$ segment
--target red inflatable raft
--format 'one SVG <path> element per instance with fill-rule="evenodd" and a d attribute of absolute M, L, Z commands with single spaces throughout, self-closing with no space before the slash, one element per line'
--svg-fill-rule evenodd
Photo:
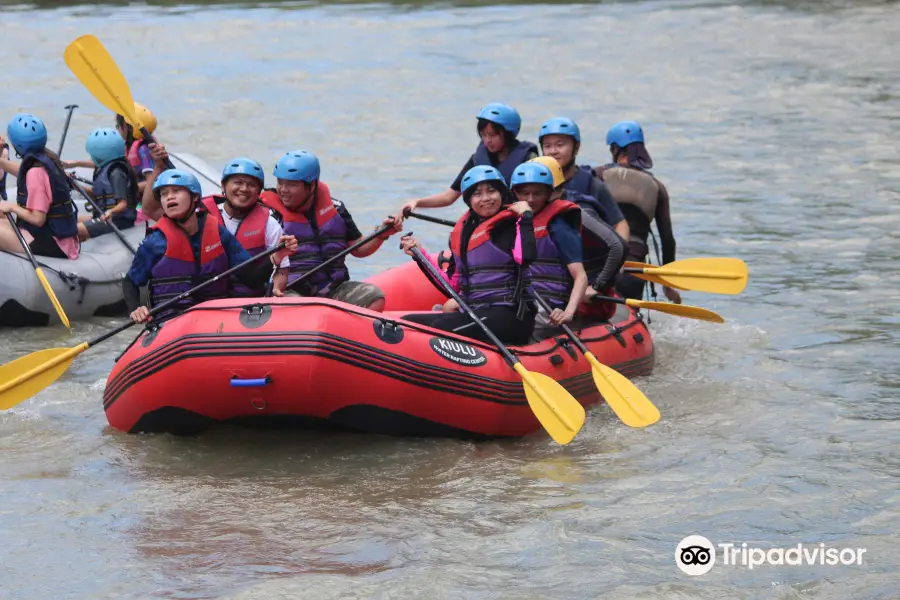
<path fill-rule="evenodd" d="M 402 315 L 427 309 L 444 299 L 411 262 L 369 279 L 386 291 L 387 309 L 383 314 L 329 300 L 295 298 L 229 299 L 203 303 L 143 334 L 122 354 L 108 378 L 103 404 L 111 427 L 127 432 L 197 433 L 217 421 L 254 427 L 337 427 L 379 434 L 476 438 L 523 436 L 541 428 L 525 399 L 521 379 L 490 345 L 403 320 Z M 621 306 L 612 322 L 585 327 L 580 335 L 598 359 L 629 377 L 650 373 L 654 360 L 653 343 L 642 319 L 631 310 Z M 554 377 L 585 406 L 600 400 L 589 366 L 563 334 L 522 348 L 512 348 L 527 369 Z"/>

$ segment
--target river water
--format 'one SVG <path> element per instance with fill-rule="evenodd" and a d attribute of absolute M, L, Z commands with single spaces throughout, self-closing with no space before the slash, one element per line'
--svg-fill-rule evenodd
<path fill-rule="evenodd" d="M 719 311 L 728 324 L 716 325 L 653 314 L 658 354 L 654 376 L 635 381 L 663 412 L 660 424 L 639 431 L 622 426 L 605 406 L 590 410 L 585 428 L 570 446 L 558 447 L 542 433 L 517 441 L 482 443 L 294 433 L 267 434 L 221 431 L 195 439 L 127 435 L 109 430 L 100 404 L 105 377 L 129 336 L 120 336 L 80 357 L 60 382 L 0 417 L 0 598 L 456 598 L 479 599 L 710 598 L 900 598 L 898 345 L 900 148 L 900 84 L 895 47 L 900 18 L 896 3 L 757 1 L 547 5 L 291 4 L 157 7 L 100 5 L 35 10 L 5 4 L 0 22 L 5 80 L 0 99 L 2 120 L 25 108 L 45 118 L 55 148 L 67 104 L 78 104 L 64 155 L 81 156 L 86 133 L 112 119 L 67 70 L 61 53 L 81 33 L 98 34 L 127 76 L 136 99 L 154 107 L 162 141 L 202 156 L 217 168 L 234 155 L 255 155 L 269 170 L 283 151 L 303 146 L 322 157 L 324 178 L 366 231 L 406 199 L 444 189 L 476 143 L 474 114 L 489 100 L 507 101 L 523 113 L 525 138 L 533 139 L 542 120 L 563 113 L 580 121 L 585 162 L 605 162 L 604 131 L 623 117 L 642 121 L 659 176 L 671 190 L 679 256 L 739 256 L 749 264 L 752 282 L 740 297 L 685 293 L 685 302 Z M 717 565 L 705 576 L 688 577 L 674 565 L 675 544 L 691 533 L 722 543 L 768 548 L 797 546 L 867 548 L 862 565 L 742 566 Z M 113 325 L 98 321 L 41 330 L 0 332 L 0 360 L 86 339 Z M 392 242 L 370 259 L 350 262 L 357 278 L 406 260 Z M 408 227 L 437 248 L 447 230 L 414 221 Z"/>

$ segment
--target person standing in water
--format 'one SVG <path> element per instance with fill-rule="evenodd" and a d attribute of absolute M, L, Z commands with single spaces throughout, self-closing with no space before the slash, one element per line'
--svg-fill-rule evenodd
<path fill-rule="evenodd" d="M 670 212 L 670 199 L 665 186 L 650 173 L 653 162 L 645 146 L 645 139 L 641 126 L 635 121 L 623 121 L 614 125 L 606 136 L 613 163 L 594 169 L 594 173 L 605 182 L 628 222 L 630 230 L 627 260 L 644 262 L 649 252 L 647 241 L 651 233 L 651 223 L 655 221 L 659 232 L 662 249 L 662 264 L 673 262 L 676 257 L 676 246 Z M 624 273 L 617 283 L 617 289 L 621 295 L 627 298 L 641 299 L 646 281 Z M 663 287 L 664 294 L 672 302 L 681 304 L 681 297 L 678 291 L 669 287 Z"/>
<path fill-rule="evenodd" d="M 477 117 L 477 132 L 481 140 L 474 152 L 467 161 L 450 187 L 440 193 L 406 202 L 395 218 L 400 222 L 407 212 L 422 208 L 436 208 L 450 206 L 460 197 L 462 179 L 474 166 L 491 166 L 499 171 L 508 185 L 513 171 L 518 165 L 538 156 L 537 146 L 531 142 L 517 140 L 521 127 L 521 117 L 513 107 L 500 103 L 490 103 L 481 110 Z"/>

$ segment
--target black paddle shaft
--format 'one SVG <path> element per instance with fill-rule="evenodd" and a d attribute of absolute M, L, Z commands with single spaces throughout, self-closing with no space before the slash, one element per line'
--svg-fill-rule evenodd
<path fill-rule="evenodd" d="M 68 111 L 64 125 L 58 150 L 57 155 L 61 156 L 62 152 L 66 139 L 73 111 L 79 106 L 73 104 L 65 107 Z"/>
<path fill-rule="evenodd" d="M 496 336 L 475 314 L 462 299 L 437 269 L 421 252 L 418 248 L 413 247 L 411 251 L 415 260 L 422 268 L 427 269 L 430 274 L 442 285 L 449 297 L 456 301 L 459 306 L 464 310 L 473 322 L 479 326 L 496 346 L 511 367 L 519 361 L 505 346 Z"/>
<path fill-rule="evenodd" d="M 181 294 L 153 308 L 148 312 L 151 316 L 165 310 L 202 289 L 224 278 L 228 277 L 254 262 L 271 255 L 285 248 L 284 242 L 241 263 Z M 129 322 L 88 342 L 88 348 L 96 345 L 137 324 L 130 319 Z"/>
<path fill-rule="evenodd" d="M 90 195 L 73 177 L 67 175 L 70 182 L 81 195 L 85 197 L 94 210 L 102 214 L 103 212 Z M 133 255 L 136 255 L 136 250 L 132 246 L 119 228 L 114 224 L 113 224 L 111 219 L 107 219 L 107 224 L 111 227 L 113 231 L 126 247 L 130 250 Z"/>
<path fill-rule="evenodd" d="M 153 136 L 145 127 L 141 127 L 140 130 L 144 140 L 147 140 L 148 144 L 151 143 L 158 144 L 157 140 Z M 165 164 L 168 169 L 175 169 L 176 167 L 168 157 L 165 160 Z"/>
<path fill-rule="evenodd" d="M 434 217 L 429 216 L 417 213 L 410 211 L 406 211 L 404 214 L 405 217 L 411 217 L 425 221 L 447 226 L 454 227 L 456 223 L 452 221 L 445 219 Z"/>
<path fill-rule="evenodd" d="M 17 237 L 32 265 L 34 269 L 38 269 L 39 266 L 19 227 L 13 217 L 12 213 L 5 213 Z"/>
<path fill-rule="evenodd" d="M 583 354 L 585 354 L 590 351 L 579 338 L 575 334 L 567 324 L 561 324 L 560 326 L 566 334 Z M 552 309 L 546 301 L 546 300 L 541 297 L 537 291 L 533 289 L 532 292 L 539 305 L 547 312 L 549 319 L 549 315 L 552 311 Z"/>
<path fill-rule="evenodd" d="M 359 240 L 355 243 L 308 271 L 292 282 L 287 285 L 285 289 L 290 288 L 307 279 L 315 273 L 365 244 L 382 235 L 394 227 L 393 225 L 383 225 L 373 233 Z"/>

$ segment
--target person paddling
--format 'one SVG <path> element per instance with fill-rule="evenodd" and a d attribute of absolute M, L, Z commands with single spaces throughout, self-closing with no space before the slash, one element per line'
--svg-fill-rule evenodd
<path fill-rule="evenodd" d="M 205 209 L 197 210 L 202 193 L 200 183 L 192 173 L 175 169 L 170 169 L 150 178 L 151 188 L 162 208 L 163 214 L 140 245 L 123 284 L 125 300 L 133 321 L 143 324 L 151 319 L 148 307 L 140 305 L 140 287 L 149 285 L 151 307 L 173 298 L 196 286 L 201 281 L 210 279 L 241 263 L 250 260 L 251 256 L 219 221 L 209 216 Z M 267 280 L 272 266 L 297 249 L 297 240 L 290 236 L 282 236 L 280 243 L 286 243 L 286 248 L 270 256 L 271 262 L 261 260 L 246 267 L 236 274 L 242 283 L 251 288 L 259 287 Z M 152 318 L 163 321 L 201 302 L 227 297 L 229 280 L 221 279 Z"/>
<path fill-rule="evenodd" d="M 604 183 L 592 173 L 591 167 L 586 165 L 578 166 L 576 160 L 581 144 L 580 130 L 576 122 L 566 117 L 555 117 L 545 122 L 541 127 L 538 138 L 543 155 L 555 159 L 562 169 L 565 180 L 565 192 L 563 199 L 578 202 L 578 195 L 583 195 L 593 199 L 592 207 L 606 223 L 613 227 L 618 235 L 627 240 L 629 236 L 629 226 L 618 206 Z M 579 202 L 582 207 L 587 203 Z"/>
<path fill-rule="evenodd" d="M 554 181 L 550 169 L 538 163 L 528 162 L 516 168 L 511 177 L 511 188 L 515 199 L 526 202 L 534 214 L 534 227 L 537 254 L 529 269 L 531 284 L 536 292 L 550 305 L 552 311 L 548 314 L 542 310 L 538 311 L 535 338 L 541 339 L 556 326 L 572 322 L 584 298 L 588 285 L 587 273 L 584 269 L 581 234 L 581 211 L 576 204 L 563 200 L 550 201 L 554 190 Z"/>
<path fill-rule="evenodd" d="M 78 229 L 79 237 L 82 241 L 112 232 L 110 221 L 120 230 L 133 227 L 137 216 L 138 190 L 138 182 L 133 170 L 126 159 L 125 142 L 116 130 L 109 128 L 102 128 L 93 130 L 86 142 L 86 149 L 95 167 L 92 186 L 86 190 L 93 195 L 96 203 L 102 212 L 92 211 L 92 215 L 87 215 L 79 219 Z"/>
<path fill-rule="evenodd" d="M 278 245 L 284 232 L 281 224 L 276 217 L 277 213 L 261 202 L 260 195 L 265 185 L 265 177 L 261 165 L 252 159 L 240 157 L 227 162 L 221 175 L 222 194 L 204 197 L 201 202 L 211 217 L 224 224 L 226 228 L 253 257 Z M 233 297 L 261 297 L 266 293 L 265 285 L 254 288 L 247 287 L 234 277 L 229 295 Z M 273 294 L 281 296 L 287 281 L 289 258 L 285 257 L 281 262 L 273 278 Z"/>
<path fill-rule="evenodd" d="M 22 113 L 15 116 L 7 126 L 8 139 L 22 160 L 21 164 L 0 158 L 0 168 L 17 176 L 17 202 L 0 201 L 0 213 L 15 215 L 17 225 L 33 254 L 65 259 L 77 259 L 80 252 L 77 223 L 78 210 L 71 198 L 69 184 L 57 155 L 46 147 L 47 131 L 43 122 L 34 115 Z M 0 250 L 15 252 L 24 251 L 16 233 L 7 219 L 1 219 L 0 224 Z"/>
<path fill-rule="evenodd" d="M 495 335 L 505 344 L 523 345 L 528 343 L 534 327 L 536 306 L 529 293 L 530 283 L 527 269 L 537 255 L 531 210 L 526 202 L 511 203 L 505 179 L 498 169 L 488 166 L 474 166 L 461 177 L 461 191 L 469 210 L 460 217 L 451 234 L 451 263 L 445 276 L 464 301 Z M 492 341 L 452 300 L 448 300 L 442 312 L 408 314 L 404 319 L 485 342 Z M 425 252 L 413 236 L 404 236 L 401 241 L 402 249 L 412 257 L 412 248 L 418 247 L 432 263 L 437 264 L 436 259 Z"/>
<path fill-rule="evenodd" d="M 640 125 L 633 121 L 623 121 L 614 125 L 608 132 L 606 141 L 613 159 L 613 163 L 594 169 L 595 174 L 605 182 L 629 224 L 630 230 L 628 260 L 644 262 L 648 253 L 647 239 L 651 232 L 651 224 L 655 219 L 662 246 L 662 264 L 668 264 L 676 259 L 676 245 L 671 220 L 669 195 L 664 185 L 650 173 L 653 162 L 645 146 L 644 134 Z M 624 273 L 617 283 L 617 289 L 623 297 L 638 299 L 642 298 L 645 281 Z M 682 303 L 679 291 L 669 287 L 663 287 L 664 293 L 669 300 L 676 303 Z"/>
<path fill-rule="evenodd" d="M 565 180 L 560 167 L 556 160 L 548 156 L 534 158 L 530 162 L 542 164 L 550 170 L 555 187 L 551 196 L 550 203 L 567 197 L 581 209 L 581 231 L 583 265 L 588 277 L 589 285 L 586 291 L 584 302 L 578 310 L 578 315 L 589 321 L 607 321 L 614 315 L 616 307 L 614 303 L 594 301 L 595 296 L 612 296 L 614 292 L 613 285 L 624 263 L 628 245 L 598 214 L 597 202 L 595 197 L 564 190 Z"/>
<path fill-rule="evenodd" d="M 422 208 L 436 208 L 450 206 L 461 196 L 461 179 L 475 166 L 492 166 L 499 171 L 508 185 L 513 169 L 522 163 L 538 155 L 537 146 L 531 142 L 517 140 L 521 127 L 521 117 L 513 107 L 500 103 L 490 103 L 481 110 L 477 117 L 477 132 L 481 140 L 475 151 L 465 164 L 455 180 L 448 189 L 440 193 L 410 201 L 404 204 L 396 218 L 401 221 L 407 212 Z"/>
<path fill-rule="evenodd" d="M 274 174 L 277 180 L 277 189 L 264 191 L 261 195 L 262 202 L 279 213 L 283 221 L 285 233 L 295 236 L 299 244 L 299 250 L 290 257 L 287 295 L 313 297 L 323 297 L 382 312 L 385 305 L 384 293 L 376 285 L 350 280 L 348 270 L 343 258 L 336 260 L 307 279 L 297 289 L 290 288 L 290 284 L 315 267 L 338 254 L 363 237 L 346 206 L 340 201 L 332 197 L 329 187 L 320 178 L 320 160 L 313 154 L 304 150 L 294 150 L 286 153 L 276 164 Z M 389 217 L 383 220 L 383 225 L 394 225 L 393 229 L 352 251 L 354 257 L 363 258 L 375 253 L 388 238 L 399 231 L 400 223 Z"/>

